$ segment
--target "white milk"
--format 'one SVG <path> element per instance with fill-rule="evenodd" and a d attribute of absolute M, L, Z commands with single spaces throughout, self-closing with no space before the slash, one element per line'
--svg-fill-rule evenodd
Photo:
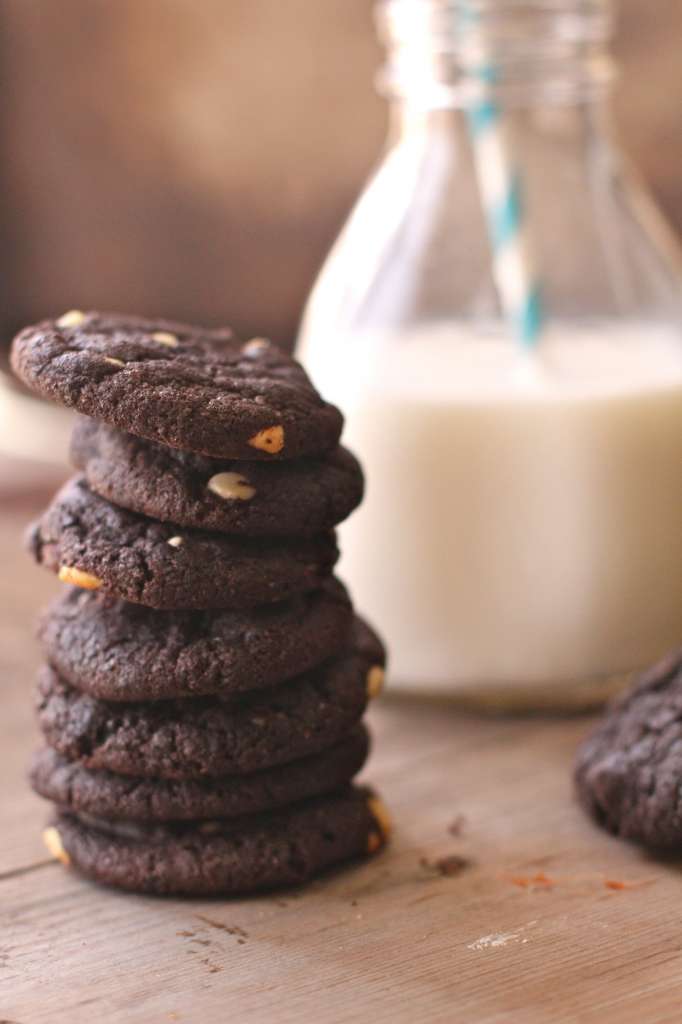
<path fill-rule="evenodd" d="M 341 530 L 341 570 L 359 606 L 388 638 L 392 684 L 436 692 L 472 686 L 583 682 L 641 667 L 682 641 L 682 345 L 677 337 L 647 329 L 610 328 L 591 335 L 556 332 L 543 343 L 541 356 L 525 363 L 507 341 L 458 335 L 450 328 L 433 329 L 420 335 L 345 339 L 303 351 L 315 382 L 348 415 L 345 442 L 360 455 L 369 481 L 366 502 Z"/>

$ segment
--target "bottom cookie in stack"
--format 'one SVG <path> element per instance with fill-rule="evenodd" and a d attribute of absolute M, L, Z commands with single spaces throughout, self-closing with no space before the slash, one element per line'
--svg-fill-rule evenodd
<path fill-rule="evenodd" d="M 388 815 L 372 792 L 350 784 L 364 764 L 369 748 L 368 733 L 360 721 L 386 658 L 380 641 L 366 624 L 355 618 L 345 651 L 287 682 L 227 699 L 215 695 L 162 700 L 106 701 L 78 690 L 49 665 L 42 670 L 38 690 L 38 719 L 48 746 L 35 757 L 31 777 L 35 791 L 58 806 L 58 816 L 44 837 L 52 853 L 94 880 L 141 892 L 196 895 L 229 894 L 298 883 L 335 864 L 380 850 L 388 835 Z"/>
<path fill-rule="evenodd" d="M 382 804 L 370 790 L 349 784 L 363 765 L 368 752 L 368 735 L 363 726 L 358 726 L 333 747 L 320 754 L 273 769 L 247 775 L 207 780 L 169 781 L 118 776 L 108 772 L 91 771 L 65 759 L 49 748 L 36 755 L 31 774 L 34 789 L 58 806 L 56 819 L 43 836 L 52 854 L 93 880 L 130 890 L 156 894 L 201 895 L 233 894 L 299 883 L 338 863 L 378 851 L 388 836 L 388 819 Z"/>
<path fill-rule="evenodd" d="M 237 819 L 218 819 L 157 825 L 122 822 L 60 812 L 54 824 L 47 829 L 44 838 L 53 855 L 95 881 L 131 891 L 163 895 L 231 895 L 303 883 L 328 868 L 357 857 L 377 852 L 387 839 L 384 808 L 370 790 L 349 785 L 341 790 L 266 814 Z"/>

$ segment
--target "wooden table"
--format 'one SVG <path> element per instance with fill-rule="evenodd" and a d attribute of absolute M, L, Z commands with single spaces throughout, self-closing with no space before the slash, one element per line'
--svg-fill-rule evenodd
<path fill-rule="evenodd" d="M 368 773 L 392 807 L 397 829 L 390 849 L 373 861 L 328 877 L 303 890 L 234 901 L 168 901 L 124 895 L 88 884 L 48 859 L 39 837 L 47 808 L 26 789 L 23 769 L 35 740 L 31 716 L 31 685 L 38 654 L 32 639 L 32 618 L 56 585 L 22 556 L 18 539 L 29 510 L 5 501 L 1 520 L 2 612 L 0 652 L 3 668 L 0 885 L 0 1019 L 18 1024 L 164 1024 L 222 1024 L 229 1020 L 272 1024 L 322 1022 L 518 1024 L 679 1022 L 682 1015 L 682 879 L 678 865 L 656 863 L 639 851 L 605 836 L 585 820 L 572 799 L 570 773 L 573 749 L 589 723 L 584 719 L 481 719 L 459 715 L 446 707 L 385 700 L 371 713 L 377 747 Z"/>

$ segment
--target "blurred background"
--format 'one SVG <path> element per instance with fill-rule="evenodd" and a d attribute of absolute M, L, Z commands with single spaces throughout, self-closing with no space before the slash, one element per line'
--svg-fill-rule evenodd
<path fill-rule="evenodd" d="M 0 340 L 5 351 L 14 330 L 27 323 L 72 307 L 128 310 L 208 323 L 229 322 L 245 333 L 265 333 L 286 344 L 292 341 L 305 295 L 325 254 L 382 145 L 387 111 L 371 86 L 381 55 L 374 37 L 370 0 L 61 0 L 0 0 Z M 615 101 L 623 139 L 678 230 L 682 228 L 682 60 L 682 3 L 678 0 L 623 0 L 616 48 L 623 70 Z"/>

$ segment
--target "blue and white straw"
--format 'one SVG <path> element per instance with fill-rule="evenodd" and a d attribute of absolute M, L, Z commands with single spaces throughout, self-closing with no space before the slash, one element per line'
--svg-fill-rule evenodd
<path fill-rule="evenodd" d="M 489 89 L 499 77 L 487 45 L 480 15 L 471 0 L 459 0 L 456 6 L 460 36 L 460 50 L 467 73 L 479 85 L 467 107 L 467 111 L 478 181 L 493 251 L 494 277 L 503 310 L 524 348 L 531 349 L 537 344 L 542 330 L 543 316 L 540 288 L 524 215 L 522 181 L 507 138 L 504 117 L 499 107 L 489 96 Z"/>

